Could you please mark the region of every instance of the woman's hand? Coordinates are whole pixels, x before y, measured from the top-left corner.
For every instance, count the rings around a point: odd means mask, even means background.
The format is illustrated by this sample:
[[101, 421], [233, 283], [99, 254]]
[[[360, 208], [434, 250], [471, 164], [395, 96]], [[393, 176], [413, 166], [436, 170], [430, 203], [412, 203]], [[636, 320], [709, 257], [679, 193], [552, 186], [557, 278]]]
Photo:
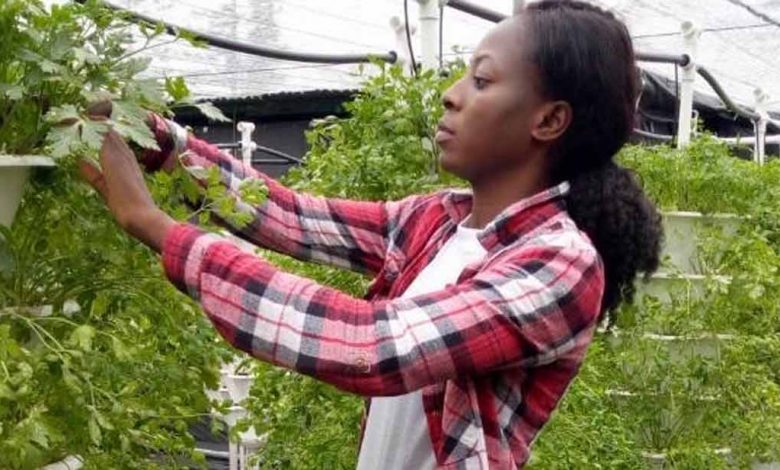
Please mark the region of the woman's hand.
[[106, 135], [100, 154], [101, 169], [86, 161], [81, 162], [81, 174], [86, 180], [102, 197], [120, 226], [128, 233], [159, 253], [168, 230], [175, 225], [175, 221], [156, 206], [146, 185], [142, 172], [135, 156], [124, 140], [115, 131], [111, 130]]

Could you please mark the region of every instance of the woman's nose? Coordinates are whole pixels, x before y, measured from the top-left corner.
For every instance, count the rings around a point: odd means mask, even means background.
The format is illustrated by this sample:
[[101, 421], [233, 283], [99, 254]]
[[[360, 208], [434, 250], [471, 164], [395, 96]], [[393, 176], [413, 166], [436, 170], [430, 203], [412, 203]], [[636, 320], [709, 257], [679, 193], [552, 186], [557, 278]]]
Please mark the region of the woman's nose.
[[445, 109], [450, 111], [458, 108], [457, 86], [459, 82], [456, 82], [447, 89], [442, 96], [442, 102]]

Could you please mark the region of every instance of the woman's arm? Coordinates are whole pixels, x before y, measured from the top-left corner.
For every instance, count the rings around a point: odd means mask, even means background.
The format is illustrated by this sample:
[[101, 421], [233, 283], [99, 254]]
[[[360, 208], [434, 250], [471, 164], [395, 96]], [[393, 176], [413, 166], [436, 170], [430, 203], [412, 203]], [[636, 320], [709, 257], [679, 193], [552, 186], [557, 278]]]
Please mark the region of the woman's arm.
[[[375, 274], [381, 269], [387, 249], [389, 235], [404, 213], [414, 206], [419, 197], [413, 197], [397, 202], [361, 202], [310, 196], [290, 190], [269, 177], [221, 151], [217, 147], [195, 137], [173, 122], [154, 116], [152, 120], [152, 127], [161, 147], [168, 152], [146, 155], [147, 167], [172, 167], [171, 159], [178, 155], [179, 162], [194, 178], [203, 180], [206, 169], [217, 167], [223, 184], [237, 200], [237, 209], [249, 214], [252, 220], [247, 226], [238, 227], [223, 221], [226, 227], [234, 233], [258, 245], [307, 261], [312, 261], [367, 273]], [[241, 201], [239, 187], [246, 179], [263, 179], [269, 190], [268, 200], [258, 207]]]
[[162, 252], [167, 275], [176, 286], [200, 302], [218, 331], [236, 347], [262, 360], [309, 375], [348, 391], [367, 396], [399, 395], [461, 375], [482, 374], [505, 367], [534, 367], [583, 353], [596, 326], [603, 287], [602, 265], [593, 248], [538, 244], [521, 249], [516, 255], [468, 281], [437, 292], [406, 299], [373, 302], [357, 299], [303, 278], [280, 271], [262, 259], [241, 251], [230, 243], [187, 225], [178, 225], [169, 231]]

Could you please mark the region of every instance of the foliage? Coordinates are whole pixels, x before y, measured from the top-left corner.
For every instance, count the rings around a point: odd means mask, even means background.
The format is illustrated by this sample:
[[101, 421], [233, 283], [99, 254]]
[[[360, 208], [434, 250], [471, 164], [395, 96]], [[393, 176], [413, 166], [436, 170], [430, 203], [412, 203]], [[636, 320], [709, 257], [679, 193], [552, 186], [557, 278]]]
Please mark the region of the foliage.
[[[433, 140], [435, 127], [442, 114], [441, 95], [454, 79], [441, 78], [434, 70], [423, 71], [417, 78], [405, 76], [402, 68], [380, 65], [379, 73], [366, 82], [359, 95], [344, 107], [351, 117], [343, 119], [328, 118], [316, 122], [306, 137], [311, 149], [307, 155], [306, 164], [290, 171], [287, 180], [294, 188], [332, 197], [355, 198], [373, 200], [393, 200], [415, 193], [425, 192], [456, 183], [454, 178], [439, 171], [438, 164], [438, 150]], [[458, 77], [461, 67], [455, 65], [451, 77]]]
[[[139, 79], [138, 75], [147, 68], [152, 58], [139, 56], [165, 33], [161, 25], [141, 24], [137, 29], [145, 39], [145, 44], [138, 49], [129, 50], [136, 41], [131, 24], [96, 0], [89, 0], [83, 4], [71, 2], [46, 9], [40, 0], [7, 0], [0, 4], [0, 134], [0, 153], [17, 154], [39, 153], [45, 149], [49, 155], [59, 158], [74, 154], [95, 154], [101, 145], [103, 136], [110, 127], [141, 148], [157, 148], [156, 142], [145, 123], [147, 109], [166, 114], [171, 106], [194, 105], [182, 78], [168, 78], [163, 87], [156, 79]], [[94, 122], [87, 117], [87, 105], [100, 100], [112, 100], [113, 110], [108, 122]], [[227, 119], [207, 103], [197, 104], [209, 118]]]
[[[157, 465], [170, 469], [183, 456], [195, 461], [203, 458], [191, 453], [194, 443], [186, 431], [189, 423], [208, 412], [209, 405], [203, 393], [203, 384], [217, 385], [217, 366], [224, 353], [196, 306], [177, 293], [164, 279], [155, 255], [119, 231], [100, 201], [63, 168], [41, 180], [26, 198], [13, 230], [3, 229], [0, 244], [0, 318], [0, 468], [32, 469], [74, 453], [84, 457], [88, 468], [144, 468]], [[37, 316], [29, 306], [49, 306], [53, 309], [50, 316]]]
[[[150, 61], [139, 56], [164, 33], [160, 26], [140, 24], [138, 28], [146, 43], [138, 49], [128, 50], [134, 42], [130, 23], [95, 0], [45, 8], [39, 0], [8, 0], [0, 4], [0, 153], [46, 153], [59, 158], [60, 168], [37, 177], [12, 228], [0, 227], [0, 468], [21, 469], [36, 468], [74, 453], [84, 457], [88, 468], [167, 468], [204, 461], [201, 455], [193, 453], [194, 441], [186, 431], [190, 423], [208, 414], [210, 406], [203, 393], [203, 385], [217, 386], [217, 365], [226, 353], [193, 303], [183, 298], [165, 281], [156, 256], [120, 232], [95, 194], [79, 182], [74, 170], [77, 159], [95, 157], [106, 131], [111, 127], [139, 148], [157, 147], [146, 123], [148, 110], [169, 114], [174, 107], [193, 103], [185, 83], [180, 77], [159, 81], [138, 79]], [[219, 180], [218, 171], [211, 171], [204, 186], [196, 185], [183, 173], [152, 178], [152, 190], [165, 207], [185, 218], [191, 215], [176, 196], [185, 187], [189, 202], [198, 204], [196, 216], [212, 210], [240, 225], [245, 219]], [[88, 105], [98, 99], [112, 101], [110, 119], [98, 123], [88, 118]], [[260, 203], [266, 187], [250, 183], [240, 189], [244, 198]], [[208, 104], [198, 104], [209, 117], [221, 118]]]

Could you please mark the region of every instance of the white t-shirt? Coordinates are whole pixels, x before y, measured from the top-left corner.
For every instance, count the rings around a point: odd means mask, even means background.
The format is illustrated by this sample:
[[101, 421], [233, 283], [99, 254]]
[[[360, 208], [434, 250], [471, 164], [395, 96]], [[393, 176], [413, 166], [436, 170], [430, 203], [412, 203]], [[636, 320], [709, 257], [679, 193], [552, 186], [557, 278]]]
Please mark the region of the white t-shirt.
[[[358, 470], [376, 470], [435, 469], [436, 463], [422, 401], [422, 394], [420, 390], [401, 396], [372, 398], [358, 461]], [[481, 229], [467, 228], [459, 225], [455, 234], [446, 242], [433, 259], [418, 275], [401, 297], [407, 298], [444, 289], [448, 284], [455, 284], [463, 269], [468, 265], [484, 258], [486, 251], [476, 238]]]

